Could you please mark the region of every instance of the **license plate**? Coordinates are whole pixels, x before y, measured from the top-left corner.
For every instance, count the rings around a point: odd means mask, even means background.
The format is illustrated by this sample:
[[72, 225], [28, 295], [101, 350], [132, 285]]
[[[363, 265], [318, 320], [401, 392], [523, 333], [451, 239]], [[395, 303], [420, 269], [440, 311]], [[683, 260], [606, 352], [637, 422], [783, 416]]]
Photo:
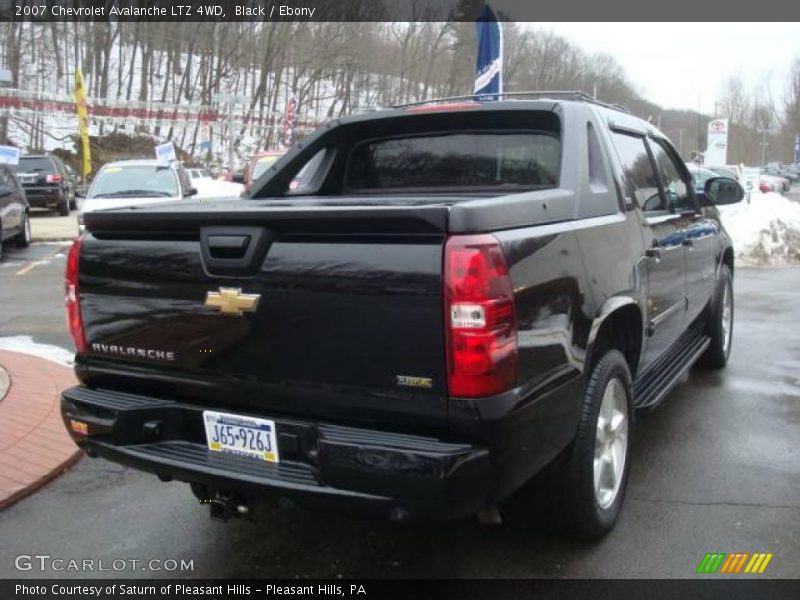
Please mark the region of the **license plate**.
[[35, 184], [38, 178], [35, 174], [17, 174], [17, 178], [20, 183], [24, 185], [27, 184]]
[[212, 411], [204, 411], [203, 416], [208, 447], [211, 451], [228, 453], [256, 458], [263, 461], [276, 463], [279, 461], [276, 435], [274, 422], [270, 420]]

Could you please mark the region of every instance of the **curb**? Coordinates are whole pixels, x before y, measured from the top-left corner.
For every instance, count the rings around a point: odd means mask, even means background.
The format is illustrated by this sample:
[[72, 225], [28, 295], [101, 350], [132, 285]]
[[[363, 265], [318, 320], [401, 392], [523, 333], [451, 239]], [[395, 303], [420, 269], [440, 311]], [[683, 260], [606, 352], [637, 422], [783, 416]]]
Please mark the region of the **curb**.
[[59, 407], [61, 390], [75, 383], [74, 373], [69, 367], [38, 357], [0, 349], [0, 362], [8, 373], [10, 383], [5, 397], [0, 404], [0, 511], [31, 494], [75, 464], [82, 454], [67, 432], [62, 422]]
[[4, 368], [0, 364], [0, 402], [4, 399], [10, 387], [10, 379], [7, 373]]
[[31, 243], [37, 243], [60, 242], [70, 242], [74, 241], [77, 236], [77, 233], [75, 236], [67, 237], [52, 237], [42, 238], [32, 237]]

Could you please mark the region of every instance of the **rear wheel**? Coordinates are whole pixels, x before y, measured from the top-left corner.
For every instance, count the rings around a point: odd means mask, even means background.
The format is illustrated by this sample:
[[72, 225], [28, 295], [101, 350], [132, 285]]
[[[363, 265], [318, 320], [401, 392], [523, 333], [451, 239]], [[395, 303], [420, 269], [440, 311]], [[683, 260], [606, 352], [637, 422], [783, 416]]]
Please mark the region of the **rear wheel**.
[[631, 375], [623, 354], [617, 350], [610, 350], [603, 355], [594, 367], [585, 390], [577, 434], [559, 474], [560, 505], [566, 527], [580, 537], [594, 539], [602, 537], [613, 529], [621, 509], [629, 471], [628, 457], [632, 410]]
[[706, 330], [711, 342], [701, 359], [703, 365], [713, 368], [722, 368], [726, 366], [730, 353], [731, 348], [734, 313], [734, 306], [731, 271], [728, 265], [723, 264], [721, 268], [717, 291], [709, 306]]
[[17, 247], [24, 248], [28, 247], [31, 241], [31, 231], [30, 218], [27, 213], [23, 215], [22, 231], [16, 236], [15, 240]]
[[68, 196], [64, 194], [61, 199], [58, 206], [59, 214], [62, 216], [68, 216], [70, 213], [70, 208]]

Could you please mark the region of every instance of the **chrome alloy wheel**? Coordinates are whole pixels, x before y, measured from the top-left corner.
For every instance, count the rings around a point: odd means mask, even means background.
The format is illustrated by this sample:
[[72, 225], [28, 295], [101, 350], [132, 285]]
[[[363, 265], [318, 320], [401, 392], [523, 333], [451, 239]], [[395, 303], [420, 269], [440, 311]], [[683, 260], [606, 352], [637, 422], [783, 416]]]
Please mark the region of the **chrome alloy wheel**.
[[628, 446], [628, 406], [624, 384], [615, 376], [607, 384], [603, 396], [597, 421], [594, 460], [594, 487], [596, 501], [601, 508], [607, 509], [617, 497], [623, 476]]
[[732, 330], [733, 308], [732, 301], [731, 286], [728, 282], [724, 288], [723, 295], [721, 317], [722, 339], [722, 350], [726, 356], [730, 345]]

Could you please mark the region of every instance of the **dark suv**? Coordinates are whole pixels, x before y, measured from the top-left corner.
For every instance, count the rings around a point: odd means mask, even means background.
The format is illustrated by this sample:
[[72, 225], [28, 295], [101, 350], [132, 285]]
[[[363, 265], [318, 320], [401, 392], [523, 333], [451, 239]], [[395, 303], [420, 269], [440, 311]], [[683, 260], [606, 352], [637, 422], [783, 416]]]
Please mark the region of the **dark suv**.
[[74, 191], [70, 183], [69, 175], [63, 162], [56, 156], [45, 154], [43, 155], [26, 155], [21, 157], [19, 163], [16, 167], [16, 176], [24, 188], [31, 207], [52, 208], [57, 209], [62, 216], [69, 216], [71, 207], [74, 206]]

